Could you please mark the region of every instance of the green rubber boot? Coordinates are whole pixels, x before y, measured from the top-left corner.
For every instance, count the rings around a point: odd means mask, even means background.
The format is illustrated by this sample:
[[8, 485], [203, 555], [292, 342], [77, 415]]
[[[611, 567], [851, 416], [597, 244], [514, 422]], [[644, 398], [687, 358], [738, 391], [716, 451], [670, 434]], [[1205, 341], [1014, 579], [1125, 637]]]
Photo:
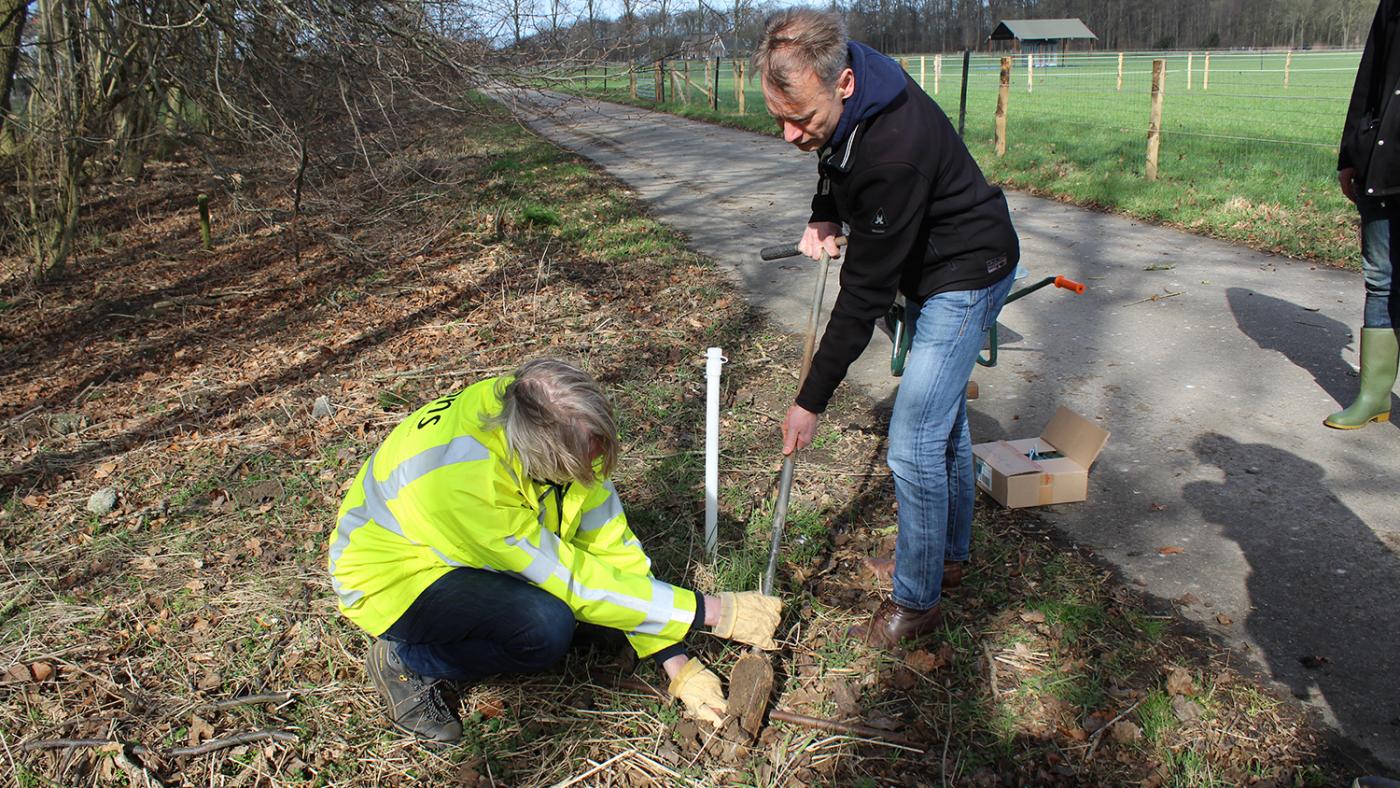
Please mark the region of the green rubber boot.
[[1356, 399], [1349, 407], [1328, 417], [1324, 422], [1326, 426], [1337, 429], [1357, 429], [1371, 422], [1384, 422], [1389, 420], [1391, 392], [1397, 378], [1397, 361], [1400, 354], [1400, 343], [1393, 328], [1362, 328], [1360, 354], [1361, 361], [1360, 380], [1360, 390]]

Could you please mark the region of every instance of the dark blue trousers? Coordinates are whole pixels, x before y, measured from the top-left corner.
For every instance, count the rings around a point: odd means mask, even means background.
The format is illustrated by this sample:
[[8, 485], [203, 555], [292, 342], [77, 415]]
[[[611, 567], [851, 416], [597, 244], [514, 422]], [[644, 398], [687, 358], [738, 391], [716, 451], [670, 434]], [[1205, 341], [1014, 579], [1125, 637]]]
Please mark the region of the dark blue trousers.
[[428, 587], [381, 637], [397, 644], [399, 656], [408, 668], [426, 677], [473, 682], [495, 674], [533, 672], [547, 669], [563, 657], [573, 640], [576, 624], [572, 610], [557, 598], [527, 582], [485, 570], [457, 567]]

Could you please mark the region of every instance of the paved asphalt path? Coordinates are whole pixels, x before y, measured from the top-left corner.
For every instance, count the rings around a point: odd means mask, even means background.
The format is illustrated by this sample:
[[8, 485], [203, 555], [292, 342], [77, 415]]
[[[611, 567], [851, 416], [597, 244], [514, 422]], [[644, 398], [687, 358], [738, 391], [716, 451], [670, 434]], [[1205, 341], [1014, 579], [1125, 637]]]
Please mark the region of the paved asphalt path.
[[[1102, 423], [1113, 435], [1091, 474], [1089, 501], [1039, 509], [1046, 520], [1121, 568], [1129, 578], [1227, 639], [1288, 691], [1316, 707], [1331, 724], [1400, 773], [1400, 504], [1394, 491], [1400, 471], [1400, 426], [1385, 424], [1348, 432], [1325, 429], [1320, 421], [1352, 396], [1363, 283], [1357, 275], [1016, 193], [1008, 195], [1031, 279], [1059, 273], [1089, 285], [1082, 297], [1049, 288], [1005, 308], [1000, 365], [974, 373], [982, 394], [970, 407], [975, 441], [1034, 436], [1061, 403]], [[536, 95], [522, 98], [536, 129], [599, 163], [637, 192], [660, 219], [688, 234], [693, 248], [726, 266], [747, 295], [779, 324], [799, 335], [804, 330], [815, 266], [799, 258], [763, 264], [756, 249], [800, 236], [815, 181], [815, 159], [778, 140], [620, 105]], [[878, 334], [846, 382], [881, 400], [892, 395], [887, 339]], [[1326, 657], [1318, 670], [1299, 663], [1303, 656]], [[1177, 554], [1159, 554], [1166, 545], [1184, 548]]]

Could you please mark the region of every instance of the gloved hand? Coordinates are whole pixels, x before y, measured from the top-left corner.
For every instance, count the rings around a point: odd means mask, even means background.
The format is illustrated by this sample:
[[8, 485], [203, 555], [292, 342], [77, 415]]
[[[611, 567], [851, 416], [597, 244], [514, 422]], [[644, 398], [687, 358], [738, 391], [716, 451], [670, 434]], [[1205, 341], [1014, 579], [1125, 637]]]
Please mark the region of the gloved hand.
[[766, 650], [775, 650], [779, 647], [772, 638], [780, 621], [782, 602], [778, 597], [764, 595], [758, 592], [726, 592], [718, 595], [721, 602], [720, 620], [712, 632], [719, 637], [734, 640]]
[[727, 711], [727, 702], [724, 696], [720, 679], [697, 659], [690, 658], [671, 681], [669, 687], [670, 694], [683, 702], [692, 717], [711, 723], [718, 729], [723, 723], [723, 716]]

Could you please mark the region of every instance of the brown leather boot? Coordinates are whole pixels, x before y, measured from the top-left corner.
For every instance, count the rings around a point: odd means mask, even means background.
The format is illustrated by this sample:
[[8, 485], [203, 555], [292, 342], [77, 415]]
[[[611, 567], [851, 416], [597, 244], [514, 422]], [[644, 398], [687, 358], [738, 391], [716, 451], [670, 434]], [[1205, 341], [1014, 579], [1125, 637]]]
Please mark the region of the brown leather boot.
[[851, 635], [874, 647], [888, 649], [896, 647], [903, 641], [915, 641], [934, 633], [942, 627], [943, 614], [939, 603], [924, 612], [897, 605], [892, 599], [885, 599], [867, 624], [851, 627]]
[[[889, 582], [892, 578], [896, 560], [892, 557], [881, 557], [869, 556], [862, 561], [865, 567], [879, 582]], [[962, 584], [964, 572], [963, 562], [955, 562], [945, 561], [942, 589], [947, 590], [957, 588]]]

